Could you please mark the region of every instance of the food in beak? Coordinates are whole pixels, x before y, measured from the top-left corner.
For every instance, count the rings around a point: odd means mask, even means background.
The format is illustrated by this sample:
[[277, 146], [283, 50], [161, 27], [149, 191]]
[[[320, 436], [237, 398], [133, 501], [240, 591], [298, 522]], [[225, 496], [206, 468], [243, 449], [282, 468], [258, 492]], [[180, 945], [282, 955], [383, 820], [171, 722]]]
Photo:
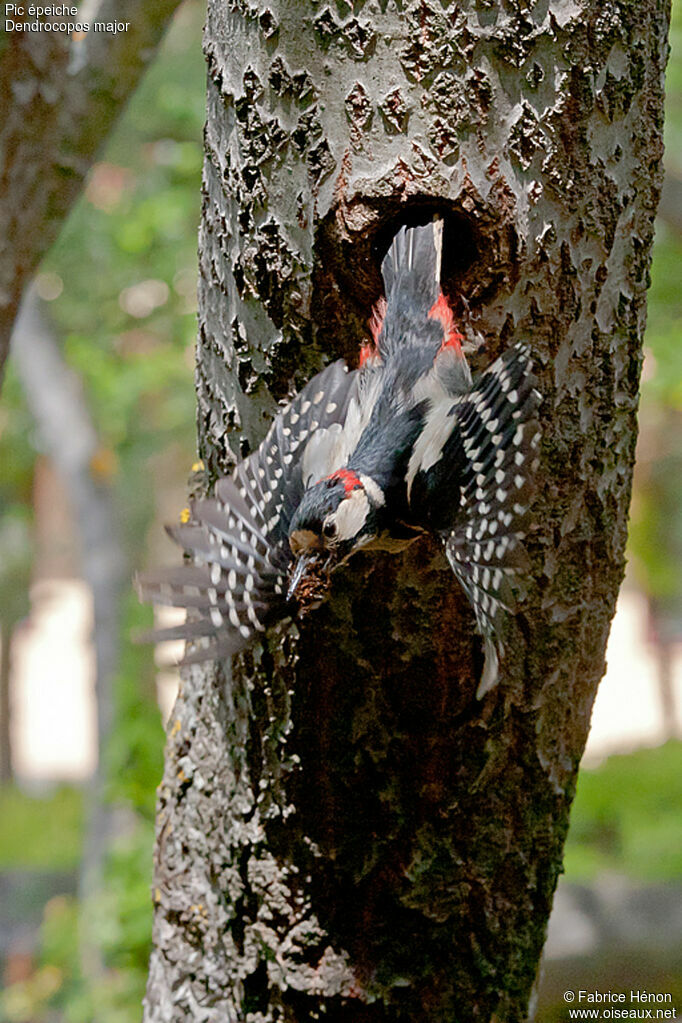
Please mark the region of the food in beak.
[[287, 595], [288, 600], [296, 599], [299, 605], [299, 615], [303, 615], [317, 606], [325, 598], [329, 583], [327, 563], [318, 553], [301, 555], [295, 563], [290, 577]]

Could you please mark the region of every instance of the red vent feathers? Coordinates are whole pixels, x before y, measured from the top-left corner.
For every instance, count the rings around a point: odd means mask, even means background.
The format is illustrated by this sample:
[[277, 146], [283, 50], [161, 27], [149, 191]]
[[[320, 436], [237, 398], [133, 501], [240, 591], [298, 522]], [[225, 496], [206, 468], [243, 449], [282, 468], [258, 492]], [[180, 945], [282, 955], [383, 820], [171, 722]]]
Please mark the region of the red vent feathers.
[[429, 317], [437, 320], [443, 325], [444, 337], [441, 347], [441, 351], [447, 348], [453, 348], [457, 354], [461, 354], [461, 343], [463, 339], [463, 335], [459, 332], [455, 324], [453, 313], [443, 293], [441, 291], [438, 298], [432, 307], [429, 312]]
[[369, 322], [369, 327], [371, 336], [371, 340], [363, 344], [360, 349], [359, 360], [359, 365], [362, 366], [370, 359], [380, 359], [380, 354], [378, 346], [378, 340], [381, 333], [386, 312], [387, 304], [385, 297], [381, 296], [374, 307]]

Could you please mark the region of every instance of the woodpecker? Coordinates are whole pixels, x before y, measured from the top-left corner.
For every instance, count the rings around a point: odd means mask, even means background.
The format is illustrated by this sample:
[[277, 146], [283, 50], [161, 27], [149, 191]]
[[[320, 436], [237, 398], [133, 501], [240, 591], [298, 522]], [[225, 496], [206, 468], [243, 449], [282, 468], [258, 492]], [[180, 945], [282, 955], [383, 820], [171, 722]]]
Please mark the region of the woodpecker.
[[521, 584], [529, 565], [522, 541], [527, 529], [540, 434], [537, 415], [540, 400], [527, 345], [518, 343], [506, 351], [474, 382], [462, 348], [463, 337], [440, 286], [443, 220], [437, 219], [426, 225], [399, 229], [381, 265], [385, 297], [379, 301], [370, 322], [370, 340], [361, 347], [359, 368], [350, 370], [341, 359], [317, 374], [275, 419], [259, 448], [216, 484], [214, 497], [194, 501], [189, 523], [167, 528], [171, 537], [193, 557], [181, 566], [142, 574], [137, 581], [141, 599], [193, 609], [186, 624], [152, 633], [154, 641], [179, 638], [196, 641], [184, 662], [230, 657], [276, 621], [305, 613], [327, 595], [330, 572], [360, 550], [400, 550], [427, 531], [441, 538], [447, 558], [473, 609], [477, 630], [484, 640], [485, 663], [477, 694], [482, 697], [497, 681], [506, 612], [515, 611], [514, 584]]

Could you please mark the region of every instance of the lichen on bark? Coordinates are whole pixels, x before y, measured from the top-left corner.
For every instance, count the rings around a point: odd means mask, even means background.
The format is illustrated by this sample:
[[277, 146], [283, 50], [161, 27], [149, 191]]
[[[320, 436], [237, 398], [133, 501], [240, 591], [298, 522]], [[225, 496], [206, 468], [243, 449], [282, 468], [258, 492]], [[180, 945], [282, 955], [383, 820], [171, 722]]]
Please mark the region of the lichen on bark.
[[205, 44], [209, 73], [203, 210], [200, 243], [200, 323], [197, 382], [200, 447], [212, 479], [260, 441], [279, 402], [329, 359], [354, 358], [380, 287], [379, 257], [397, 223], [437, 209], [448, 215], [445, 289], [468, 327], [472, 365], [479, 370], [517, 339], [531, 342], [542, 394], [543, 456], [532, 532], [527, 542], [534, 569], [527, 599], [510, 627], [501, 684], [482, 704], [473, 699], [482, 658], [470, 611], [435, 543], [423, 539], [399, 557], [359, 555], [333, 577], [332, 598], [295, 630], [282, 629], [229, 668], [187, 673], [174, 716], [160, 796], [155, 933], [145, 1018], [264, 1021], [525, 1020], [561, 860], [570, 804], [623, 567], [650, 247], [660, 182], [662, 87], [668, 11], [663, 1], [434, 2], [210, 2]]

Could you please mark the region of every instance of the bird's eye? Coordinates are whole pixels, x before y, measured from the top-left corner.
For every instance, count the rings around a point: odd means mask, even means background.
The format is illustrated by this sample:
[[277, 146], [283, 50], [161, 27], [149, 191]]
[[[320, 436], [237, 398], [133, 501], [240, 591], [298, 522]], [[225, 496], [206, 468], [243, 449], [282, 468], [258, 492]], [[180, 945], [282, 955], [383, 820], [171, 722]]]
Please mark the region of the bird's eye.
[[323, 524], [322, 530], [323, 534], [326, 538], [332, 538], [336, 536], [337, 532], [337, 526], [335, 522], [331, 521], [328, 521]]

